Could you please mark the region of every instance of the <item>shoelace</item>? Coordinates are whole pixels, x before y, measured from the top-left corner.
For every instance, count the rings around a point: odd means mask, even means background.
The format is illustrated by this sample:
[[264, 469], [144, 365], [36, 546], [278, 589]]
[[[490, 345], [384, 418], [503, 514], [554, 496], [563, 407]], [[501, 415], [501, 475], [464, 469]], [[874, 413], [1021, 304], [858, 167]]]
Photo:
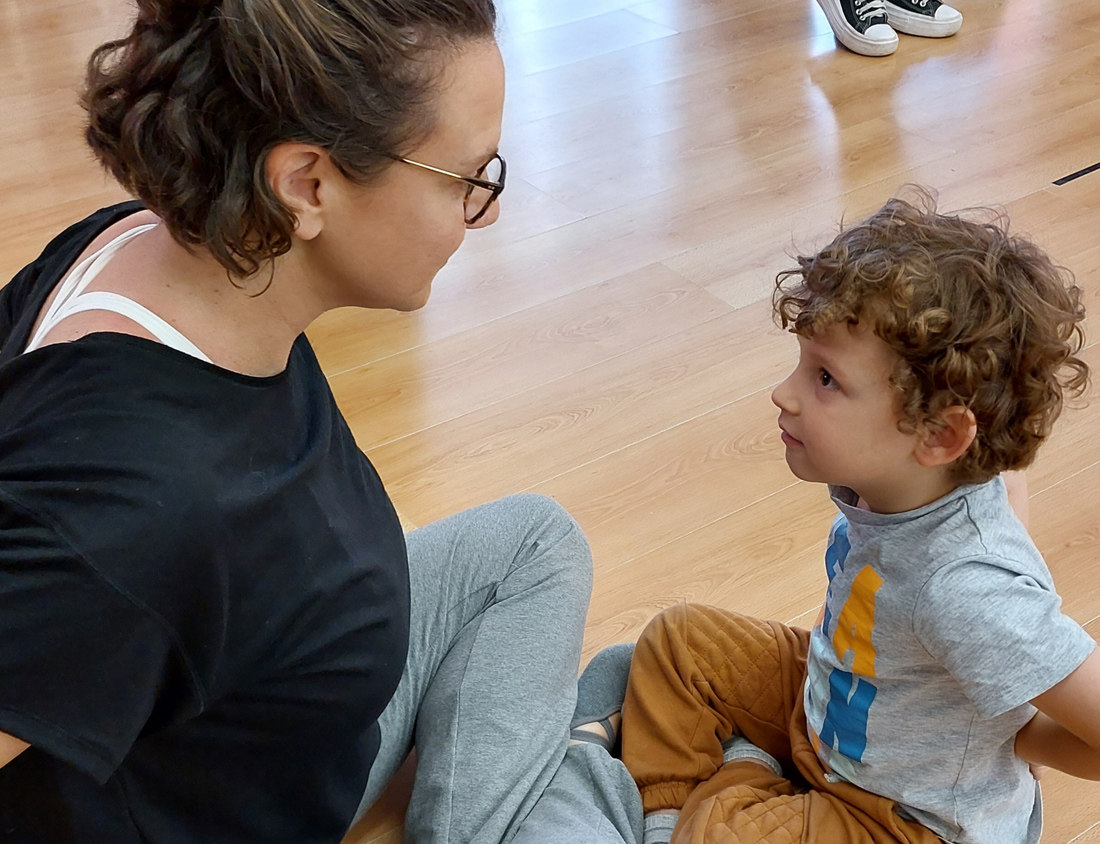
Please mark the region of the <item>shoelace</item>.
[[854, 0], [854, 7], [857, 15], [861, 20], [865, 20], [875, 17], [879, 17], [886, 18], [886, 10], [884, 0]]

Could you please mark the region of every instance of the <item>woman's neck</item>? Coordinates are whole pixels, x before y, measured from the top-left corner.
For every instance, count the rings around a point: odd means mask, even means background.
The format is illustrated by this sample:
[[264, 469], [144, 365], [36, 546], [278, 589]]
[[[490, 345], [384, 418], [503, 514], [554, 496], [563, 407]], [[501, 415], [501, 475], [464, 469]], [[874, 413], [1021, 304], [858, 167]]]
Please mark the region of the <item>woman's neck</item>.
[[149, 232], [141, 254], [135, 250], [131, 257], [144, 265], [148, 287], [144, 290], [154, 311], [173, 323], [218, 366], [248, 375], [263, 376], [277, 374], [285, 368], [293, 342], [326, 307], [308, 284], [308, 275], [290, 253], [277, 259], [272, 266], [239, 283], [231, 280], [225, 269], [205, 250], [189, 251], [173, 240], [163, 224]]

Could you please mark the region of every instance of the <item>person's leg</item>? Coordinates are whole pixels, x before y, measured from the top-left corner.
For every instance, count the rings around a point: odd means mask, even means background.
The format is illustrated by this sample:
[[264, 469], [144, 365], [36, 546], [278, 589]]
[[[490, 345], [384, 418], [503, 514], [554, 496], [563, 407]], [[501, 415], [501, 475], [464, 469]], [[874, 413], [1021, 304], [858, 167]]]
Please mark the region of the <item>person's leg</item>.
[[897, 815], [894, 802], [847, 785], [842, 796], [836, 789], [800, 789], [756, 761], [743, 760], [726, 765], [711, 779], [697, 788], [684, 806], [682, 819], [671, 839], [672, 844], [701, 844], [718, 841], [728, 844], [789, 844], [793, 842], [828, 842], [832, 844], [940, 844], [939, 838], [928, 829], [902, 819]]
[[808, 776], [811, 788], [804, 782], [797, 786], [785, 777], [777, 761], [740, 738], [728, 744], [725, 763], [715, 775], [695, 788], [683, 806], [680, 822], [666, 839], [673, 844], [701, 844], [718, 840], [730, 844], [789, 844], [793, 842], [827, 842], [839, 844], [939, 844], [939, 838], [924, 827], [900, 819], [894, 802], [845, 783], [829, 782], [817, 757], [805, 758], [808, 738], [803, 745], [801, 709], [797, 707], [792, 716], [792, 747], [799, 772]]
[[844, 783], [831, 783], [808, 741], [802, 697], [809, 632], [708, 607], [679, 605], [661, 614], [646, 628], [636, 647], [623, 714], [623, 757], [641, 787], [647, 825], [664, 809], [682, 810], [675, 828], [646, 837], [646, 841], [698, 844], [720, 841], [730, 844], [786, 844], [803, 841], [836, 844], [934, 844], [937, 839], [926, 829], [900, 819], [893, 802]]
[[623, 759], [640, 787], [646, 813], [680, 809], [698, 784], [713, 777], [724, 763], [723, 741], [740, 735], [785, 766], [791, 763], [790, 719], [800, 697], [804, 676], [808, 633], [773, 622], [762, 621], [711, 607], [678, 604], [655, 618], [645, 630], [636, 647], [623, 714]]
[[622, 762], [613, 756], [634, 645], [623, 643], [606, 648], [592, 658], [579, 679], [577, 705], [571, 723], [570, 740], [564, 761], [522, 825], [511, 844], [641, 844], [642, 812], [640, 794]]
[[763, 766], [752, 762], [741, 762], [724, 767], [715, 779], [701, 787], [685, 807], [683, 817], [672, 838], [673, 844], [701, 844], [718, 840], [730, 844], [789, 844], [793, 842], [827, 842], [831, 844], [897, 844], [901, 839], [890, 837], [883, 828], [872, 822], [868, 825], [866, 816], [831, 795], [814, 791], [801, 793]]
[[895, 802], [838, 779], [826, 771], [810, 741], [803, 700], [800, 696], [791, 717], [790, 736], [793, 765], [806, 785], [809, 797], [805, 807], [805, 841], [829, 840], [833, 829], [850, 830], [857, 826], [865, 830], [875, 844], [943, 844], [939, 837], [921, 825], [901, 818]]
[[520, 826], [511, 844], [642, 844], [642, 811], [640, 794], [622, 762], [595, 743], [570, 744], [560, 767], [530, 813]]
[[519, 495], [478, 507], [414, 531], [407, 536], [412, 599], [410, 648], [405, 673], [396, 694], [380, 720], [382, 744], [360, 812], [371, 806], [415, 742], [418, 758], [416, 781], [406, 821], [406, 838], [411, 842], [504, 842], [552, 780], [566, 754], [568, 727], [575, 705], [577, 669], [591, 583], [591, 559], [586, 540], [576, 523], [555, 503], [541, 496]]
[[[712, 777], [698, 786], [684, 804], [674, 839], [679, 844], [706, 840], [707, 833], [719, 828], [734, 835], [732, 841], [741, 844], [740, 837], [746, 838], [744, 844], [752, 840], [751, 828], [773, 808], [778, 809], [771, 816], [772, 827], [760, 831], [773, 833], [778, 841], [820, 840], [801, 838], [803, 806], [797, 791], [791, 783], [766, 765], [750, 760], [739, 760], [725, 765]], [[835, 839], [819, 839], [830, 843]], [[790, 803], [784, 798], [794, 798]]]

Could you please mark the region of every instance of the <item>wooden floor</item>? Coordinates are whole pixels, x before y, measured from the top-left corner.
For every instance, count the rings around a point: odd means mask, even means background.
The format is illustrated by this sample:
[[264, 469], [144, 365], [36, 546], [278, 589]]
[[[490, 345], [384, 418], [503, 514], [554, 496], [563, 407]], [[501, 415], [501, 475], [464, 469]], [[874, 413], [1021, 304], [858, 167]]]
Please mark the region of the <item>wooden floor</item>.
[[[679, 600], [702, 601], [786, 621], [807, 622], [822, 598], [822, 548], [832, 509], [822, 487], [796, 482], [785, 467], [768, 390], [791, 368], [794, 343], [771, 325], [766, 296], [789, 251], [822, 244], [842, 216], [851, 220], [877, 207], [905, 182], [938, 188], [943, 208], [997, 204], [1078, 275], [1100, 320], [1100, 171], [1058, 187], [1054, 180], [1100, 161], [1100, 5], [1094, 0], [958, 0], [966, 21], [958, 37], [941, 41], [903, 37], [896, 56], [870, 60], [839, 49], [813, 0], [502, 0], [501, 41], [510, 73], [503, 145], [511, 176], [500, 224], [473, 234], [437, 280], [431, 304], [419, 314], [339, 312], [322, 319], [310, 332], [341, 405], [409, 525], [419, 525], [487, 499], [526, 489], [552, 495], [574, 513], [590, 537], [598, 567], [585, 653], [634, 636], [653, 613]], [[120, 196], [89, 161], [81, 146], [74, 91], [89, 49], [122, 29], [129, 13], [123, 0], [0, 0], [0, 228], [0, 278], [10, 278], [63, 225]], [[1054, 573], [1070, 614], [1100, 636], [1100, 436], [1100, 403], [1069, 411], [1030, 475], [1033, 535]], [[1051, 774], [1045, 784], [1046, 844], [1100, 844], [1100, 786]], [[348, 836], [353, 844], [399, 841], [400, 793]], [[1084, 357], [1100, 368], [1100, 346], [1090, 346]]]

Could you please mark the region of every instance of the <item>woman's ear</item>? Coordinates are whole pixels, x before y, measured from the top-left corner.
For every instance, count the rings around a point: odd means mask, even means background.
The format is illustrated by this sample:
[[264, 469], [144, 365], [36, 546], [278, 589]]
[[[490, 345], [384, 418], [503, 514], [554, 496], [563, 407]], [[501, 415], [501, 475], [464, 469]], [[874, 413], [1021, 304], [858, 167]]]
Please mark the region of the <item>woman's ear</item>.
[[285, 142], [275, 146], [268, 155], [264, 165], [269, 185], [277, 197], [296, 218], [295, 236], [303, 240], [312, 240], [319, 235], [324, 226], [325, 203], [322, 182], [333, 177], [334, 167], [326, 152], [318, 147], [301, 143]]
[[977, 429], [975, 416], [972, 411], [965, 407], [956, 405], [947, 408], [939, 413], [934, 423], [928, 426], [920, 434], [915, 452], [916, 459], [919, 464], [927, 467], [944, 466], [954, 462], [966, 452], [975, 439]]

